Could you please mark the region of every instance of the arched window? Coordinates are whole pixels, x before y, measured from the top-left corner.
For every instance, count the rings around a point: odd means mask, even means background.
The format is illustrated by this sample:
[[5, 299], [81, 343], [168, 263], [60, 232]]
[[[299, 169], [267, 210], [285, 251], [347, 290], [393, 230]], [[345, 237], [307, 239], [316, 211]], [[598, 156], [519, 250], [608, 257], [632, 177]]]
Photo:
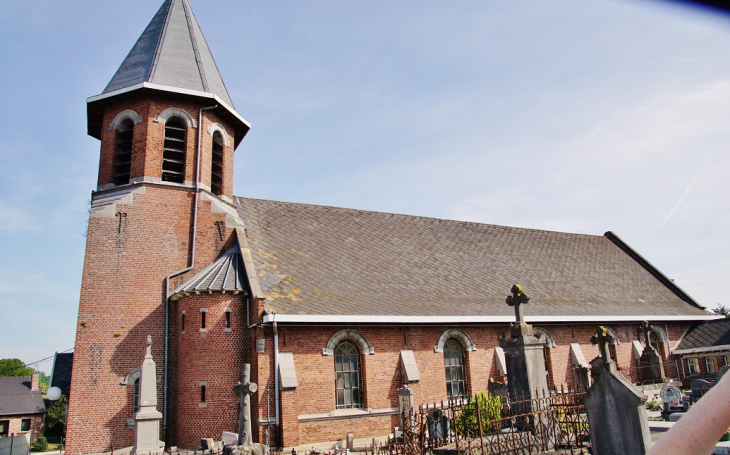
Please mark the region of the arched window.
[[363, 407], [362, 393], [361, 358], [359, 349], [357, 345], [351, 341], [347, 340], [341, 342], [336, 346], [334, 354], [335, 366], [336, 409], [353, 408], [359, 408]]
[[134, 123], [132, 119], [126, 118], [120, 123], [116, 129], [115, 148], [113, 159], [113, 171], [112, 184], [118, 185], [129, 184], [133, 138]]
[[443, 349], [446, 381], [447, 395], [449, 398], [462, 397], [466, 396], [467, 391], [463, 349], [460, 343], [454, 339], [450, 339], [446, 341]]
[[179, 117], [170, 117], [165, 124], [165, 134], [163, 154], [162, 173], [161, 180], [168, 182], [183, 183], [185, 174], [187, 127], [186, 123]]
[[219, 131], [215, 131], [213, 135], [212, 148], [211, 175], [211, 191], [213, 194], [220, 195], [223, 193], [223, 156], [225, 144], [223, 137]]

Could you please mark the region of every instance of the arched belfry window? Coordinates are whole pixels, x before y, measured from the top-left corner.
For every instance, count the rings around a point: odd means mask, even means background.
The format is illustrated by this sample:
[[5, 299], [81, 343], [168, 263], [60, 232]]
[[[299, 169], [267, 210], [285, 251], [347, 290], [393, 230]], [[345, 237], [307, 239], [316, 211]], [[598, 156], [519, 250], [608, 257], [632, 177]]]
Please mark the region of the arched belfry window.
[[456, 339], [450, 338], [445, 343], [443, 348], [447, 395], [450, 398], [464, 397], [467, 393], [464, 354], [462, 346]]
[[131, 162], [133, 138], [134, 124], [133, 119], [127, 118], [120, 122], [116, 128], [115, 147], [113, 159], [113, 172], [112, 183], [116, 185], [121, 185], [129, 183], [130, 177]]
[[185, 176], [187, 125], [181, 118], [175, 116], [168, 119], [165, 123], [165, 134], [163, 154], [162, 173], [161, 177], [162, 181], [178, 183], [183, 183]]
[[212, 148], [211, 175], [211, 192], [214, 194], [219, 195], [223, 194], [223, 157], [225, 146], [224, 138], [219, 131], [215, 131], [213, 135]]
[[357, 344], [349, 340], [339, 342], [334, 350], [335, 370], [336, 409], [353, 408], [363, 408], [362, 391], [361, 354]]

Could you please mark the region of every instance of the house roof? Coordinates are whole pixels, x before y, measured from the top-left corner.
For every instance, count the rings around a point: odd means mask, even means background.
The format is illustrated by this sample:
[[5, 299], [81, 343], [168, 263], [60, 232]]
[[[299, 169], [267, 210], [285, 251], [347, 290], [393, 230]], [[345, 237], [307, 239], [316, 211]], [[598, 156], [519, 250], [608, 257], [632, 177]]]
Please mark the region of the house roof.
[[31, 383], [31, 377], [27, 376], [22, 376], [18, 377], [0, 377], [0, 416], [18, 415], [25, 414], [34, 414], [45, 413], [46, 410], [40, 390], [33, 391], [30, 389]]
[[145, 82], [197, 91], [214, 93], [233, 108], [231, 99], [200, 27], [187, 0], [166, 0], [137, 41], [103, 92], [109, 93]]
[[677, 348], [673, 353], [680, 354], [704, 351], [723, 350], [730, 350], [730, 318], [723, 318], [715, 320], [704, 322], [693, 329], [683, 337]]
[[240, 247], [237, 245], [218, 258], [211, 264], [188, 280], [173, 291], [171, 297], [175, 300], [182, 295], [194, 293], [230, 292], [237, 293], [242, 292], [246, 290], [244, 269], [241, 258]]
[[73, 362], [73, 352], [69, 353], [56, 353], [55, 356], [52, 374], [50, 383], [50, 387], [59, 387], [64, 395], [69, 396]]
[[520, 283], [531, 298], [524, 310], [527, 320], [568, 320], [575, 317], [601, 320], [608, 316], [632, 320], [711, 319], [696, 303], [647, 262], [612, 234], [604, 236], [575, 234], [322, 206], [245, 198], [238, 197], [236, 201], [250, 247], [256, 279], [268, 311], [282, 321], [300, 319], [305, 315], [324, 317], [380, 315], [390, 320], [405, 317], [433, 317], [437, 321], [453, 317], [475, 317], [474, 321], [514, 320], [514, 310], [504, 302], [513, 283]]

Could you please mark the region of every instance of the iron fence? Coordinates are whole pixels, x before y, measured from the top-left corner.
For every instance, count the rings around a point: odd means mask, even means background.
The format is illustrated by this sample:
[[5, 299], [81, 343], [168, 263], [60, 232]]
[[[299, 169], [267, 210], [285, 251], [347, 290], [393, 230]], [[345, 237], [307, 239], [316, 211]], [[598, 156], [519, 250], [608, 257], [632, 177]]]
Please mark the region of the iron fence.
[[482, 393], [469, 397], [421, 407], [403, 417], [403, 435], [377, 447], [369, 447], [367, 451], [374, 453], [396, 455], [420, 455], [429, 453], [460, 454], [535, 454], [547, 452], [584, 453], [590, 446], [588, 439], [588, 421], [583, 401], [586, 392], [562, 389], [541, 394], [536, 398], [511, 400], [506, 396], [493, 397]]

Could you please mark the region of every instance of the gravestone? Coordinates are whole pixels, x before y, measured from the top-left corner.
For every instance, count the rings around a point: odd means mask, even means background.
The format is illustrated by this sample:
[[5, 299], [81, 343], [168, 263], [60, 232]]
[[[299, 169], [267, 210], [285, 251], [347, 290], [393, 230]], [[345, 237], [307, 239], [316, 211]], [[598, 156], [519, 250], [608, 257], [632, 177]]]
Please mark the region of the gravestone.
[[414, 395], [413, 389], [407, 388], [409, 386], [405, 385], [397, 390], [400, 421], [400, 428], [406, 429], [412, 425], [413, 419]]
[[664, 410], [663, 415], [667, 415], [673, 412], [683, 411], [687, 410], [682, 399], [682, 395], [680, 390], [678, 387], [671, 385], [667, 385], [659, 392], [663, 402], [663, 408]]
[[644, 404], [648, 398], [629, 381], [616, 371], [615, 362], [610, 358], [609, 344], [613, 338], [604, 327], [599, 327], [591, 342], [599, 346], [601, 356], [591, 362], [593, 378], [593, 384], [585, 395], [584, 402], [588, 416], [593, 454], [597, 455], [618, 454], [645, 454], [651, 446], [651, 438]]
[[159, 426], [162, 415], [157, 409], [157, 390], [156, 367], [151, 353], [152, 339], [148, 334], [146, 341], [146, 353], [143, 362], [140, 367], [138, 410], [134, 416], [134, 445], [131, 454], [148, 455], [162, 455], [164, 450], [159, 445]]
[[[523, 312], [523, 305], [529, 302], [529, 297], [523, 292], [523, 288], [516, 283], [511, 290], [512, 294], [505, 299], [509, 306], [514, 306], [516, 322], [510, 326], [510, 338], [503, 337], [499, 339], [500, 346], [504, 351], [507, 370], [507, 386], [511, 402], [529, 400], [539, 394], [546, 392], [547, 388], [547, 381], [544, 357], [544, 346], [534, 335], [532, 325], [525, 323]], [[528, 401], [516, 412], [531, 412], [531, 407]]]
[[639, 379], [643, 382], [660, 382], [664, 381], [664, 374], [662, 358], [657, 352], [651, 344], [650, 338], [650, 334], [654, 332], [650, 325], [646, 320], [641, 323], [641, 329], [644, 335], [645, 347], [639, 359], [640, 369]]
[[252, 445], [250, 401], [250, 395], [257, 392], [257, 384], [250, 382], [250, 364], [245, 363], [241, 370], [241, 380], [234, 386], [233, 391], [239, 398], [240, 409], [239, 416], [239, 430], [237, 444], [247, 447]]

